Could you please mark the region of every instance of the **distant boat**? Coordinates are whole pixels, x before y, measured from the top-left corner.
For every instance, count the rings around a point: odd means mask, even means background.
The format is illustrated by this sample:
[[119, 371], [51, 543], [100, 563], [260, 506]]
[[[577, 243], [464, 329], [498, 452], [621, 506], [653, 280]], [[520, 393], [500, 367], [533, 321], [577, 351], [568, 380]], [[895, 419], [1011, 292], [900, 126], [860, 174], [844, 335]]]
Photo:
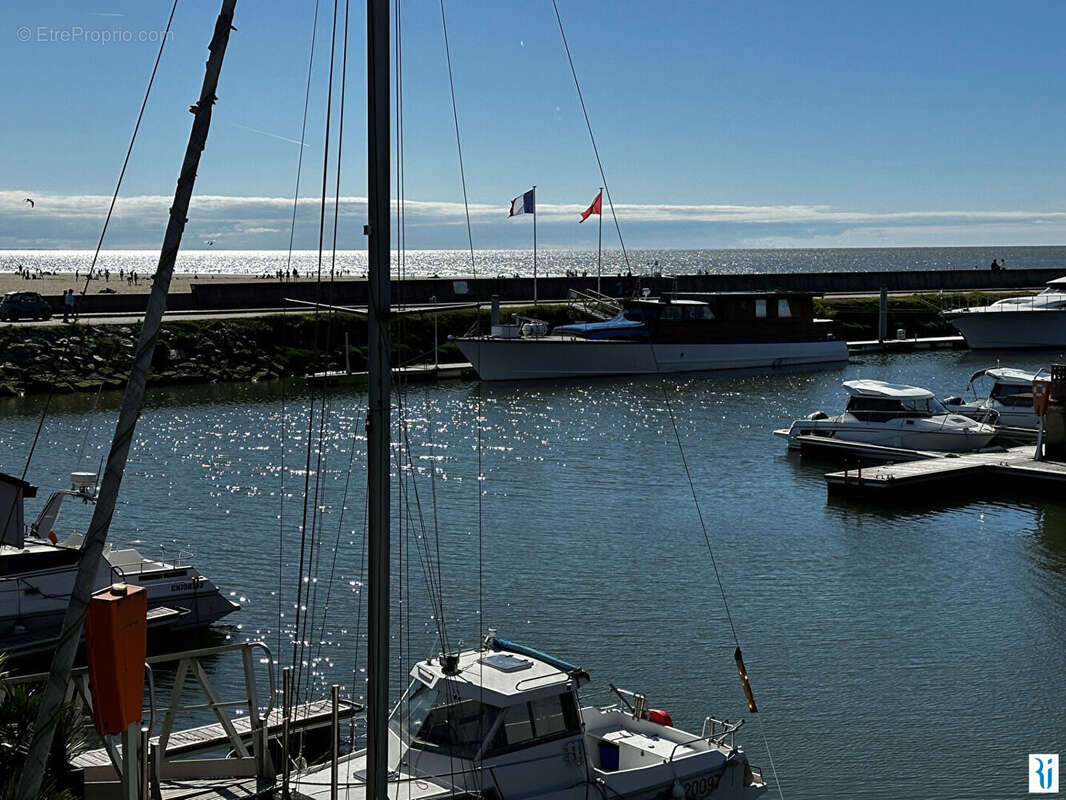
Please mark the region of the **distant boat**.
[[987, 306], [954, 309], [943, 312], [943, 316], [961, 332], [971, 349], [1006, 349], [1066, 347], [1066, 276], [1049, 281], [1042, 292], [1033, 296], [1009, 298], [997, 301]]
[[790, 292], [752, 293], [679, 294], [627, 300], [614, 318], [604, 321], [556, 326], [549, 335], [545, 323], [500, 324], [494, 318], [490, 335], [454, 338], [455, 343], [484, 381], [681, 373], [731, 369], [791, 367], [847, 361], [847, 344], [826, 331], [827, 321], [813, 319], [813, 294]]
[[917, 387], [874, 380], [855, 380], [842, 383], [849, 396], [844, 414], [831, 417], [822, 412], [816, 412], [793, 423], [787, 433], [789, 448], [799, 448], [798, 436], [817, 436], [889, 447], [928, 451], [969, 452], [985, 448], [997, 434], [996, 428], [950, 411], [937, 400], [931, 391]]
[[967, 404], [961, 397], [948, 397], [942, 402], [953, 413], [961, 414], [981, 422], [1003, 426], [1036, 430], [1039, 422], [1033, 408], [1033, 383], [1040, 374], [1011, 368], [997, 367], [977, 371], [970, 377], [967, 389], [973, 388], [974, 382], [985, 376], [993, 381], [987, 397]]
[[[23, 525], [22, 497], [34, 497], [37, 488], [15, 477], [0, 473], [0, 511], [7, 521], [0, 544], [0, 651], [21, 655], [51, 649], [59, 635], [76, 576], [81, 553], [82, 535], [76, 532], [60, 540], [53, 531], [64, 498], [69, 497], [89, 502], [95, 502], [95, 475], [91, 473], [72, 473], [72, 489], [54, 492], [31, 525]], [[119, 581], [143, 586], [148, 592], [148, 626], [153, 636], [166, 632], [188, 631], [205, 628], [240, 607], [222, 595], [218, 587], [190, 564], [144, 557], [136, 548], [105, 549], [93, 583], [94, 591]]]

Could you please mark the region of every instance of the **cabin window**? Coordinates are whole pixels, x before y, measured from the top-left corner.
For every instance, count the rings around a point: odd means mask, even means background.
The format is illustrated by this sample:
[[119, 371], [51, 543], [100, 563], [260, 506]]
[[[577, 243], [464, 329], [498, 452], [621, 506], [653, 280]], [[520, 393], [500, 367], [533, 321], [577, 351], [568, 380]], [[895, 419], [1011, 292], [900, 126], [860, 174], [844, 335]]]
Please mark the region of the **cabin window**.
[[501, 709], [470, 700], [437, 703], [441, 698], [434, 691], [421, 686], [408, 698], [405, 709], [401, 704], [403, 719], [400, 732], [413, 748], [438, 751], [460, 758], [474, 758]]
[[681, 307], [674, 305], [668, 305], [663, 307], [660, 314], [660, 318], [664, 320], [680, 320], [682, 317], [682, 311]]
[[764, 299], [755, 299], [755, 314], [756, 318], [765, 318], [767, 315], [767, 301]]
[[856, 397], [849, 397], [846, 409], [854, 418], [863, 421], [883, 422], [898, 418], [917, 415], [906, 412], [899, 400], [886, 398]]
[[996, 384], [991, 393], [991, 397], [1003, 405], [1010, 407], [1022, 407], [1033, 405], [1032, 389], [1032, 385], [1018, 385]]
[[709, 306], [703, 305], [695, 305], [691, 306], [686, 306], [684, 310], [684, 318], [691, 320], [707, 320], [714, 319], [713, 313]]
[[492, 754], [529, 746], [579, 732], [580, 728], [580, 719], [573, 696], [569, 693], [539, 699], [529, 703], [522, 703], [507, 708], [504, 712], [504, 718], [489, 749]]
[[777, 316], [780, 318], [789, 318], [792, 316], [789, 299], [782, 298], [777, 301]]

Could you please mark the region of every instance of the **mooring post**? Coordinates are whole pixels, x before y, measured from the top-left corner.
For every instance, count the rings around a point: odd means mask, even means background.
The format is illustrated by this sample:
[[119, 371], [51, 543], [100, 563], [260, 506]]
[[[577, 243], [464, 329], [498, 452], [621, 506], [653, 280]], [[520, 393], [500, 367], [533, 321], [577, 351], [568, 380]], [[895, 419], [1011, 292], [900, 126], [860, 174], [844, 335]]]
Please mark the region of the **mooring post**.
[[882, 285], [880, 289], [879, 317], [878, 336], [878, 340], [881, 344], [887, 339], [888, 325], [888, 293], [887, 286]]

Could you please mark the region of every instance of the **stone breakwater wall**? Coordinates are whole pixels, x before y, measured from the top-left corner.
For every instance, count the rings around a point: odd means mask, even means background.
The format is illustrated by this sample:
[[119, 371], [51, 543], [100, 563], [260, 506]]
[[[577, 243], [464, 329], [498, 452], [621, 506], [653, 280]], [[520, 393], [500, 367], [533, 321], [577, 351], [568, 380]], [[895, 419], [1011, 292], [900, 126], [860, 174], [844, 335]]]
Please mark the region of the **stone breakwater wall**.
[[[366, 369], [367, 330], [365, 318], [343, 315], [289, 313], [249, 318], [164, 322], [157, 343], [148, 385], [163, 385], [263, 381], [302, 376], [315, 371], [345, 368], [346, 360], [354, 372]], [[94, 391], [100, 386], [117, 389], [125, 386], [140, 325], [97, 325], [81, 322], [56, 326], [0, 325], [0, 396]], [[392, 327], [394, 365], [433, 362], [435, 335], [433, 313], [404, 315]], [[436, 334], [441, 362], [462, 361], [462, 355], [446, 337], [465, 333], [477, 321], [487, 330], [489, 310], [469, 309], [439, 314]], [[555, 325], [569, 319], [566, 307], [540, 306], [538, 315]]]
[[[163, 385], [262, 381], [298, 377], [320, 370], [343, 369], [347, 361], [353, 371], [365, 371], [367, 334], [365, 318], [349, 315], [287, 313], [229, 319], [164, 322], [154, 356], [149, 385]], [[0, 396], [95, 391], [99, 386], [120, 389], [125, 383], [140, 325], [97, 325], [81, 322], [67, 325], [40, 326], [17, 324], [0, 326]], [[433, 363], [435, 342], [439, 360], [445, 363], [465, 360], [447, 336], [465, 334], [476, 322], [484, 332], [489, 327], [487, 308], [439, 312], [435, 331], [433, 312], [400, 316], [392, 325], [394, 365]], [[957, 333], [940, 314], [941, 309], [989, 303], [1004, 293], [944, 293], [891, 296], [888, 311], [889, 330], [904, 329], [910, 335], [931, 336]], [[841, 297], [816, 300], [815, 315], [833, 320], [835, 334], [846, 339], [876, 338], [879, 314], [878, 297]], [[505, 309], [505, 314], [535, 315], [554, 326], [571, 320], [574, 310], [563, 304]]]
[[[1066, 275], [1066, 266], [1052, 269], [1012, 269], [994, 272], [989, 269], [787, 273], [762, 273], [649, 276], [604, 275], [599, 283], [603, 294], [629, 296], [646, 288], [653, 294], [672, 292], [794, 291], [831, 294], [878, 292], [882, 286], [893, 292], [922, 292], [1026, 289], [1043, 286], [1047, 281]], [[365, 306], [368, 298], [366, 280], [346, 279], [319, 287], [314, 281], [286, 282], [263, 280], [192, 283], [188, 292], [172, 292], [168, 297], [168, 310], [180, 311], [280, 308], [292, 305], [291, 300]], [[431, 278], [394, 281], [392, 295], [394, 302], [412, 304], [440, 302], [488, 302], [494, 294], [506, 302], [532, 302], [534, 285], [532, 278], [499, 276], [476, 278]], [[77, 297], [79, 313], [132, 313], [145, 311], [148, 294], [103, 294], [91, 292]], [[542, 277], [537, 282], [537, 296], [543, 301], [565, 301], [572, 289], [585, 292], [597, 290], [596, 276]], [[48, 296], [56, 312], [62, 313], [62, 296]]]

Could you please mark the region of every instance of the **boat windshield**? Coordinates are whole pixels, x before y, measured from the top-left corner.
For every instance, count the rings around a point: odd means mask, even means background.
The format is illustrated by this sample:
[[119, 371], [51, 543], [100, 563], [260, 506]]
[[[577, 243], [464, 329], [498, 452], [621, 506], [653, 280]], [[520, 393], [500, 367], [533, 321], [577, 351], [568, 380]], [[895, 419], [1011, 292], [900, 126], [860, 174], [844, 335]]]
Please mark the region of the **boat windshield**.
[[471, 759], [476, 755], [501, 709], [470, 700], [448, 697], [419, 683], [398, 707], [389, 725], [401, 740], [413, 748], [438, 751], [459, 758]]
[[936, 398], [902, 398], [850, 396], [845, 410], [857, 419], [868, 421], [887, 421], [900, 418], [918, 418], [950, 413]]

